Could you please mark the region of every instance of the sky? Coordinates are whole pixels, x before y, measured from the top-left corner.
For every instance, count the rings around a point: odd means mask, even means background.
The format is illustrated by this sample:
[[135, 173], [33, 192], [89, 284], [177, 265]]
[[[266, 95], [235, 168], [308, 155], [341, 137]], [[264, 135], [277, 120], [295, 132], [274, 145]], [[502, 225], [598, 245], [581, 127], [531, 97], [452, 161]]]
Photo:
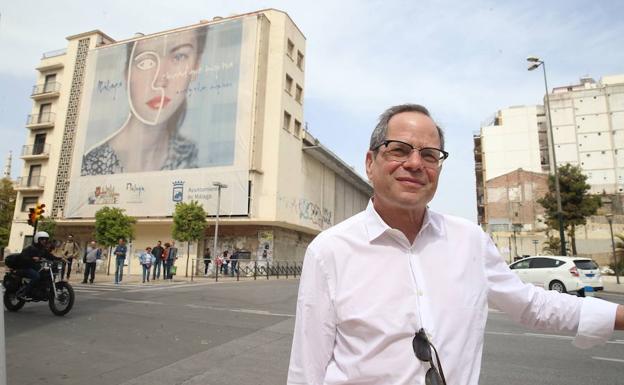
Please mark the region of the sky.
[[527, 72], [526, 56], [538, 56], [546, 61], [549, 88], [578, 83], [580, 77], [589, 76], [597, 80], [604, 76], [624, 73], [624, 2], [585, 0], [549, 1], [477, 1], [319, 0], [313, 1], [171, 1], [151, 0], [91, 2], [62, 0], [52, 1], [4, 1], [0, 4], [0, 141], [0, 161], [3, 168], [9, 151], [13, 152], [12, 177], [21, 176], [23, 163], [18, 157], [26, 139], [25, 121], [33, 106], [30, 94], [36, 79], [36, 68], [43, 53], [66, 47], [66, 36], [98, 29], [117, 40], [131, 38], [137, 31], [147, 34], [196, 23], [200, 20], [273, 8], [287, 12], [306, 37], [306, 59], [304, 119], [311, 134], [363, 176], [365, 155], [371, 132], [380, 113], [389, 106], [409, 102], [426, 106], [438, 124], [445, 130], [447, 151], [451, 153], [443, 167], [437, 194], [431, 204], [432, 209], [476, 221], [475, 179], [472, 136], [497, 110], [511, 106], [541, 104], [544, 96], [542, 71]]

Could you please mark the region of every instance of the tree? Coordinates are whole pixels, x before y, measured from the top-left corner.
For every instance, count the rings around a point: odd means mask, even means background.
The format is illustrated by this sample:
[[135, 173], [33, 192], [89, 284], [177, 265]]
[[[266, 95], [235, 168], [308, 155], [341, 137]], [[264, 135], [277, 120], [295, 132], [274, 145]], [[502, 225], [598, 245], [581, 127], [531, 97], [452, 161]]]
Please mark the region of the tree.
[[[575, 230], [577, 226], [586, 224], [586, 218], [595, 214], [601, 205], [601, 201], [599, 196], [589, 195], [590, 186], [587, 182], [587, 176], [583, 175], [580, 167], [568, 164], [558, 167], [563, 222], [571, 241], [572, 254], [577, 255], [575, 235]], [[555, 190], [555, 180], [553, 174], [548, 179], [549, 190], [543, 198], [538, 199], [538, 203], [542, 205], [546, 211], [546, 223], [551, 229], [558, 230], [559, 228]]]
[[110, 274], [110, 263], [112, 251], [112, 247], [116, 245], [119, 239], [131, 240], [134, 235], [133, 225], [137, 222], [135, 218], [125, 215], [123, 209], [107, 207], [106, 206], [96, 212], [95, 217], [95, 239], [100, 245], [109, 246], [107, 274]]
[[173, 214], [173, 222], [172, 235], [173, 239], [179, 240], [187, 243], [187, 250], [186, 269], [185, 276], [188, 276], [188, 271], [190, 252], [190, 242], [192, 241], [199, 240], [204, 233], [206, 225], [206, 213], [201, 205], [196, 201], [192, 201], [188, 203], [181, 202], [176, 204], [175, 210]]
[[558, 255], [560, 252], [561, 248], [560, 241], [559, 237], [552, 236], [548, 235], [546, 241], [543, 246], [542, 251], [544, 254], [549, 255]]
[[55, 237], [55, 232], [57, 224], [55, 220], [52, 218], [44, 216], [43, 216], [39, 219], [38, 224], [37, 231], [44, 231], [48, 233], [50, 237], [50, 239], [54, 239]]
[[8, 178], [2, 178], [0, 181], [0, 249], [4, 250], [4, 249], [8, 244], [14, 211], [17, 193], [13, 188], [13, 182]]
[[615, 261], [609, 264], [611, 268], [615, 271], [620, 273], [624, 271], [624, 233], [620, 233], [618, 234], [614, 234], [615, 239], [616, 237], [615, 249], [617, 260], [617, 270]]

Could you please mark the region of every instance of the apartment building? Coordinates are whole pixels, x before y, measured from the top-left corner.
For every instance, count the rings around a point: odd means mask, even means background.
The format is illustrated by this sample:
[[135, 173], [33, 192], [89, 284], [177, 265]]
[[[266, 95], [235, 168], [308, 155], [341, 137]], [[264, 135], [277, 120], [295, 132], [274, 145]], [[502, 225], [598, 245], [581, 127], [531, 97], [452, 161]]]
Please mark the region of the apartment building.
[[[140, 34], [118, 41], [98, 30], [68, 36], [66, 48], [44, 54], [38, 67], [32, 93], [33, 109], [26, 122], [26, 141], [21, 154], [24, 164], [17, 186], [18, 194], [8, 251], [17, 251], [30, 242], [33, 228], [26, 223], [28, 210], [38, 203], [46, 203], [48, 214], [57, 221], [57, 237], [70, 233], [84, 245], [93, 236], [95, 213], [104, 206], [119, 207], [138, 220], [131, 246], [133, 253], [159, 241], [171, 240], [172, 214], [178, 202], [198, 201], [208, 213], [209, 226], [202, 241], [191, 243], [191, 259], [201, 255], [204, 247], [212, 247], [216, 212], [220, 212], [218, 253], [236, 248], [247, 250], [250, 259], [301, 260], [307, 245], [318, 232], [364, 209], [373, 190], [369, 183], [311, 135], [304, 124], [306, 38], [286, 13], [272, 8], [246, 14], [200, 21], [196, 24], [150, 34]], [[216, 184], [225, 185], [219, 200]], [[186, 245], [178, 243], [180, 250], [186, 252]]]

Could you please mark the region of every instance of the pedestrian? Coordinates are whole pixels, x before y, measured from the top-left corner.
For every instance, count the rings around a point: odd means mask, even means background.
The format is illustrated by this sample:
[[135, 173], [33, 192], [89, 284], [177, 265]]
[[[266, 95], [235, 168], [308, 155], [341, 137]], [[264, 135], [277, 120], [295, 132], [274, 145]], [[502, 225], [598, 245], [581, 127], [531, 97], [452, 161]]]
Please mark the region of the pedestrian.
[[178, 249], [175, 245], [175, 241], [172, 241], [171, 244], [167, 243], [165, 244], [166, 248], [165, 271], [166, 272], [165, 279], [173, 280], [172, 269], [177, 258]]
[[123, 238], [119, 238], [118, 244], [114, 250], [114, 254], [116, 257], [115, 280], [115, 284], [120, 284], [122, 280], [123, 276], [123, 270], [126, 256], [127, 252], [127, 247]]
[[210, 248], [205, 248], [204, 255], [203, 253], [204, 272], [204, 276], [208, 276], [209, 266], [211, 262], [211, 253]]
[[230, 257], [230, 273], [232, 277], [236, 274], [237, 275], [239, 274], [238, 267], [238, 262], [240, 251], [241, 250], [237, 247], [236, 246], [235, 250]]
[[[66, 279], [69, 280], [70, 278], [73, 263], [75, 258], [77, 260], [80, 253], [80, 249], [79, 245], [75, 241], [73, 235], [69, 234], [66, 241], [62, 244], [61, 251], [62, 256], [67, 262], [63, 267], [61, 274], [61, 279], [63, 280], [66, 273]], [[76, 272], [80, 272], [79, 270]]]
[[152, 248], [148, 246], [145, 250], [139, 257], [139, 261], [142, 267], [142, 283], [149, 282], [150, 280], [150, 269], [152, 265], [155, 261], [155, 258], [152, 253]]
[[[153, 280], [160, 279], [161, 268], [163, 259], [162, 258], [164, 251], [164, 249], [160, 240], [156, 243], [158, 244], [152, 248], [152, 254], [155, 258], [155, 262], [153, 268], [153, 273], [152, 278]], [[164, 274], [164, 266], [163, 268], [163, 276]]]
[[228, 256], [228, 252], [226, 249], [223, 253], [221, 260], [221, 272], [223, 275], [227, 275], [228, 273], [228, 268], [230, 261]]
[[375, 193], [364, 211], [319, 234], [308, 246], [299, 287], [295, 326], [287, 384], [357, 384], [361, 385], [448, 384], [476, 385], [479, 381], [485, 327], [489, 304], [506, 313], [518, 323], [533, 328], [575, 332], [575, 345], [585, 348], [606, 342], [615, 328], [624, 330], [624, 307], [594, 298], [580, 298], [545, 290], [522, 282], [508, 267], [490, 238], [480, 227], [464, 219], [437, 213], [427, 207], [434, 196], [443, 162], [449, 155], [444, 149], [444, 133], [432, 119], [427, 109], [419, 105], [409, 104], [392, 107], [383, 113], [372, 135], [366, 158], [366, 171]]
[[88, 280], [92, 285], [94, 282], [96, 264], [97, 260], [101, 258], [101, 249], [97, 247], [96, 241], [92, 240], [87, 247], [84, 254], [83, 261], [85, 267], [84, 271], [84, 275], [82, 283], [86, 284]]

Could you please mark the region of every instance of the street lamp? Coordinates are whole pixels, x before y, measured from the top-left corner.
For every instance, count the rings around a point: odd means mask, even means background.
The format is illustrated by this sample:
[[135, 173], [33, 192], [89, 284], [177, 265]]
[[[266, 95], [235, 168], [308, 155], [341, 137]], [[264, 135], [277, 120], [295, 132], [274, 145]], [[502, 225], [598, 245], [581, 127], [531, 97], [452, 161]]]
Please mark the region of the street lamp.
[[[216, 219], [215, 226], [214, 241], [213, 250], [215, 257], [215, 261], [216, 261], [218, 257], [217, 252], [218, 230], [219, 220], [220, 209], [221, 189], [224, 189], [228, 187], [227, 185], [220, 182], [213, 182], [213, 186], [217, 187], [218, 194], [217, 198]], [[218, 266], [215, 264], [214, 265], [217, 270]], [[216, 273], [218, 275], [218, 269]]]
[[615, 249], [615, 245], [613, 231], [612, 224], [613, 214], [606, 214], [606, 217], [609, 224], [612, 247], [613, 258], [614, 262], [614, 269], [616, 277], [616, 280], [617, 284], [620, 284], [619, 276], [618, 271], [618, 263]]
[[537, 248], [537, 246], [539, 242], [540, 241], [535, 239], [533, 240], [532, 241], [533, 245], [534, 243], [535, 255], [538, 255]]
[[529, 64], [528, 69], [530, 71], [534, 70], [540, 66], [542, 66], [546, 94], [546, 103], [548, 119], [548, 130], [550, 145], [549, 147], [552, 160], [554, 174], [557, 209], [557, 214], [559, 226], [561, 253], [562, 257], [567, 255], [566, 250], [564, 229], [562, 205], [561, 200], [560, 185], [557, 166], [553, 133], [549, 96], [549, 92], [546, 75], [545, 62], [537, 57], [530, 56], [526, 59]]

